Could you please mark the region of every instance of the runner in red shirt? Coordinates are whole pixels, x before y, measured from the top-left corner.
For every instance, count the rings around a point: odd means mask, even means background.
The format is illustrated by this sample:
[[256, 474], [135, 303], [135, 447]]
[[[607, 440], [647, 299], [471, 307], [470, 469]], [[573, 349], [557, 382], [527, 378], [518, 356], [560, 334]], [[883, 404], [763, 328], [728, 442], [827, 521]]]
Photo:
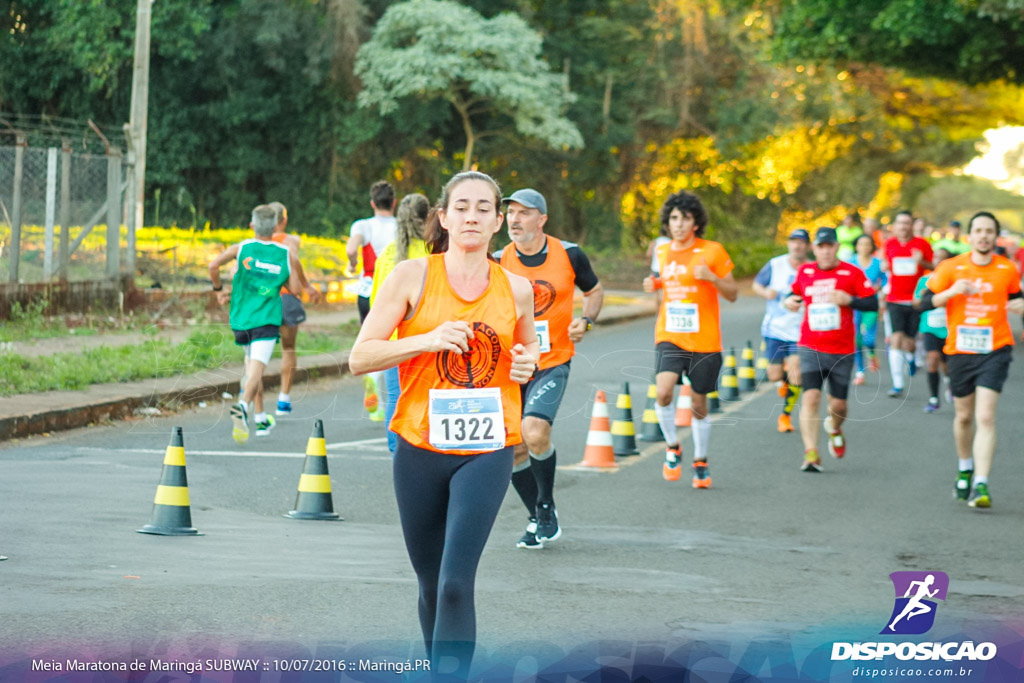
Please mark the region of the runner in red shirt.
[[823, 227], [817, 230], [813, 247], [816, 261], [799, 267], [791, 294], [784, 302], [785, 308], [796, 313], [804, 305], [804, 316], [798, 348], [803, 388], [803, 398], [800, 415], [800, 429], [805, 450], [802, 471], [821, 472], [821, 462], [817, 449], [821, 392], [826, 378], [829, 385], [829, 415], [825, 420], [829, 451], [836, 459], [845, 456], [846, 444], [841, 427], [847, 415], [847, 399], [854, 360], [856, 333], [853, 310], [871, 311], [878, 309], [878, 300], [874, 289], [864, 273], [857, 266], [837, 260], [838, 240], [835, 228]]
[[920, 318], [920, 314], [913, 306], [914, 293], [917, 283], [926, 270], [932, 269], [933, 250], [928, 240], [913, 235], [914, 218], [910, 211], [901, 211], [896, 215], [893, 225], [894, 236], [885, 242], [884, 251], [888, 268], [889, 290], [887, 296], [887, 307], [892, 329], [890, 340], [889, 357], [892, 387], [888, 393], [889, 397], [898, 398], [902, 396], [904, 387], [904, 365], [912, 362]]
[[955, 409], [954, 435], [959, 463], [959, 474], [954, 490], [955, 498], [967, 501], [971, 507], [987, 508], [991, 505], [988, 482], [996, 445], [996, 417], [999, 397], [1008, 374], [1014, 340], [1006, 314], [1024, 314], [1024, 300], [1021, 293], [1019, 272], [1010, 260], [994, 253], [1000, 228], [997, 219], [990, 212], [979, 212], [969, 221], [968, 236], [971, 252], [942, 261], [928, 281], [928, 288], [921, 300], [922, 310], [946, 306], [948, 334], [945, 345]]

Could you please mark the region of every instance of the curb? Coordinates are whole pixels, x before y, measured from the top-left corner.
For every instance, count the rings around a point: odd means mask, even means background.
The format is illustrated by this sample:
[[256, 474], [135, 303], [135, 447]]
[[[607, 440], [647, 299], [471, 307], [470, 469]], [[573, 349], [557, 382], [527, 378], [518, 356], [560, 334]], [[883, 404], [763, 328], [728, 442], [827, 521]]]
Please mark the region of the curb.
[[[111, 385], [96, 385], [84, 392], [81, 401], [62, 406], [48, 407], [18, 415], [0, 416], [0, 442], [41, 434], [84, 427], [95, 423], [131, 417], [138, 408], [163, 406], [188, 407], [203, 401], [218, 400], [224, 392], [236, 394], [243, 368], [222, 368], [218, 373], [206, 372], [184, 378], [167, 378]], [[295, 385], [313, 379], [328, 377], [340, 377], [349, 374], [348, 355], [347, 351], [336, 354], [322, 354], [304, 357], [296, 373]], [[657, 310], [651, 309], [632, 310], [619, 314], [610, 314], [599, 321], [602, 326], [623, 323], [655, 315]], [[266, 373], [263, 378], [264, 390], [280, 386], [280, 371]], [[10, 397], [6, 400], [23, 398], [38, 402], [46, 393], [17, 397]]]

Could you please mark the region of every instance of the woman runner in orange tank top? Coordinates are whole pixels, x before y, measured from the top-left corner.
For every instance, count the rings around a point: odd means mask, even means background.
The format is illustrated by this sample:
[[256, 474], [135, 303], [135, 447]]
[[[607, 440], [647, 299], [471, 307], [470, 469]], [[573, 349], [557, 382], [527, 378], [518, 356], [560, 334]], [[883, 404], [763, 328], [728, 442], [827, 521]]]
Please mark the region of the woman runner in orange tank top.
[[448, 655], [459, 662], [454, 676], [467, 678], [475, 644], [474, 584], [477, 565], [509, 483], [515, 444], [520, 443], [520, 387], [532, 377], [540, 353], [533, 321], [533, 289], [528, 279], [509, 273], [488, 258], [490, 239], [502, 226], [500, 188], [488, 175], [469, 171], [454, 176], [445, 187], [439, 205], [428, 220], [426, 239], [432, 256], [401, 262], [385, 281], [353, 347], [349, 362], [354, 375], [398, 366], [402, 391], [390, 429], [399, 435], [392, 473], [405, 543], [419, 583], [419, 618], [428, 656], [435, 666]]

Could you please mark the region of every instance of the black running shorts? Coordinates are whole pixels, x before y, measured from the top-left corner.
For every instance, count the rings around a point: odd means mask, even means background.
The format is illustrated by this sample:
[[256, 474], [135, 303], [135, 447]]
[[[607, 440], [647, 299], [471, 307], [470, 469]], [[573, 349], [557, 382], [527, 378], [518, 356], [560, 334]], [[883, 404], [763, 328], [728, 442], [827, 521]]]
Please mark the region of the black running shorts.
[[705, 395], [716, 391], [718, 379], [723, 363], [721, 352], [704, 353], [687, 351], [669, 342], [659, 342], [656, 346], [656, 373], [669, 372], [677, 374], [681, 383], [683, 374], [689, 378], [693, 393]]
[[560, 365], [538, 371], [530, 381], [521, 387], [522, 393], [523, 416], [540, 418], [552, 425], [557, 413], [568, 382], [570, 363], [566, 362]]
[[803, 391], [815, 390], [821, 390], [826, 380], [828, 381], [828, 392], [831, 397], [844, 401], [848, 395], [852, 371], [854, 363], [854, 354], [834, 354], [822, 353], [803, 346], [798, 347]]
[[247, 330], [232, 330], [235, 337], [236, 344], [242, 346], [248, 346], [254, 341], [267, 339], [278, 340], [280, 331], [278, 326], [270, 325], [265, 325]]
[[923, 332], [922, 337], [926, 352], [931, 352], [935, 351], [942, 352], [946, 340], [938, 337], [932, 333], [928, 332]]
[[301, 300], [291, 294], [281, 294], [282, 306], [282, 316], [283, 318], [282, 325], [293, 327], [297, 326], [306, 320], [306, 313], [302, 305]]
[[1000, 393], [1008, 375], [1009, 367], [1013, 357], [1012, 346], [1005, 346], [988, 354], [953, 354], [947, 357], [947, 365], [950, 377], [951, 389], [954, 396], [962, 398], [972, 395], [977, 387], [983, 387]]
[[916, 338], [919, 329], [920, 317], [920, 312], [915, 309], [910, 304], [892, 303], [888, 304], [888, 311], [893, 332], [899, 332], [913, 339]]

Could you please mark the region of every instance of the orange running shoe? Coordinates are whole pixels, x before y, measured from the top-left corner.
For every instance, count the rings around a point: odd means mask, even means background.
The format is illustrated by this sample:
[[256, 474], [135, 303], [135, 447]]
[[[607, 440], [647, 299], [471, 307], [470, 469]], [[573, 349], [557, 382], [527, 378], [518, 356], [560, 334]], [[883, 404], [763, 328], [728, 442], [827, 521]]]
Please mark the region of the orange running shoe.
[[698, 460], [693, 462], [694, 475], [692, 484], [693, 488], [702, 489], [706, 489], [711, 488], [712, 482], [706, 460]]
[[779, 415], [778, 419], [777, 428], [780, 433], [793, 432], [794, 428], [792, 424], [790, 415], [784, 413]]
[[667, 446], [666, 451], [666, 458], [663, 464], [663, 478], [667, 481], [679, 481], [681, 477], [681, 466], [682, 452], [681, 443], [674, 446]]

